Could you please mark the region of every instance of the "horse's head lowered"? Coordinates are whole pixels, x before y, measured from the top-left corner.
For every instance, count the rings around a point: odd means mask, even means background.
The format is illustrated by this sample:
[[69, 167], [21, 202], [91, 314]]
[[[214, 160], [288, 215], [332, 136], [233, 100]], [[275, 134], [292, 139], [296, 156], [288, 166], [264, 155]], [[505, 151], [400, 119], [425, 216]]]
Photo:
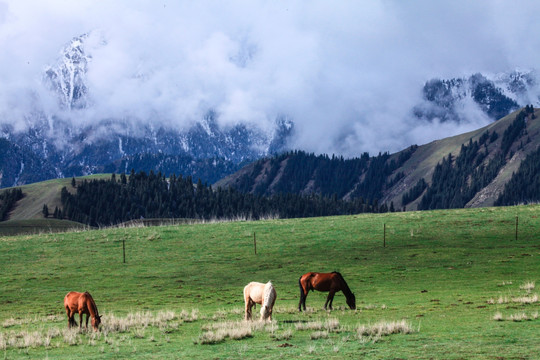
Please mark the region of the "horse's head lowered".
[[356, 303], [355, 296], [352, 292], [351, 295], [348, 297], [346, 299], [347, 305], [351, 308], [349, 309], [355, 310], [356, 308]]
[[94, 330], [94, 331], [98, 331], [99, 330], [99, 326], [101, 323], [101, 318], [97, 313], [95, 317], [92, 317], [91, 323]]

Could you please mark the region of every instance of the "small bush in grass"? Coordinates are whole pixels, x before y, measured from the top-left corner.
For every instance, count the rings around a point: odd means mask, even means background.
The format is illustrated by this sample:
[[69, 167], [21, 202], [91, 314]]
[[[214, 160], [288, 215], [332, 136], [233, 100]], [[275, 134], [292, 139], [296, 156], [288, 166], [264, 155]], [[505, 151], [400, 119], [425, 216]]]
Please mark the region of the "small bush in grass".
[[199, 319], [200, 314], [198, 309], [192, 309], [191, 312], [185, 311], [187, 310], [182, 310], [182, 311], [179, 317], [183, 322], [189, 322], [187, 323], [193, 322]]
[[508, 298], [509, 297], [503, 296], [498, 296], [500, 297], [496, 299], [492, 298], [487, 300], [487, 303], [490, 304], [506, 304], [510, 302]]
[[206, 324], [201, 328], [205, 331], [193, 342], [200, 344], [213, 344], [221, 342], [228, 338], [235, 340], [238, 340], [252, 336], [253, 331], [260, 331], [265, 330], [271, 332], [273, 332], [275, 328], [275, 322], [243, 321], [225, 321], [227, 322], [222, 322]]
[[535, 282], [533, 281], [528, 281], [520, 286], [520, 289], [523, 290], [530, 292], [531, 291], [535, 289]]
[[332, 332], [339, 332], [340, 328], [339, 319], [327, 319], [324, 323], [321, 321], [316, 321], [301, 323], [297, 323], [295, 326], [296, 330], [326, 330]]
[[512, 297], [512, 301], [515, 303], [526, 304], [532, 304], [538, 302], [538, 295], [536, 294], [534, 294], [530, 296], [524, 296], [513, 298]]
[[528, 320], [528, 316], [524, 313], [518, 313], [510, 315], [509, 320], [516, 322], [519, 322]]
[[141, 339], [145, 337], [145, 327], [140, 327], [142, 328], [135, 328], [133, 332], [134, 336]]
[[[178, 317], [174, 311], [161, 311], [155, 314], [148, 312], [140, 312], [130, 313], [125, 317], [118, 317], [113, 314], [108, 314], [106, 322], [104, 320], [102, 329], [104, 333], [116, 332], [123, 333], [138, 328], [145, 328], [149, 326], [159, 327], [162, 331], [167, 332], [177, 329], [178, 325], [170, 323]], [[187, 322], [195, 321], [198, 316], [198, 310], [195, 309], [190, 312], [183, 310], [179, 316], [180, 320]]]
[[316, 331], [310, 334], [311, 341], [312, 340], [324, 339], [328, 338], [329, 334], [328, 331]]
[[410, 324], [404, 320], [399, 321], [389, 322], [379, 322], [375, 324], [371, 325], [362, 325], [357, 328], [357, 336], [361, 341], [365, 342], [365, 337], [369, 337], [367, 341], [377, 342], [382, 336], [386, 336], [394, 334], [409, 334], [414, 332]]
[[272, 338], [277, 341], [290, 340], [292, 337], [292, 330], [290, 329], [279, 333], [280, 332], [275, 332], [271, 334], [271, 338]]
[[514, 297], [509, 299], [509, 298], [505, 296], [501, 296], [500, 295], [498, 299], [494, 299], [492, 298], [487, 300], [488, 305], [489, 304], [507, 304], [511, 302], [515, 303], [524, 304], [531, 304], [536, 303], [540, 300], [537, 294], [532, 294], [534, 295], [526, 296], [522, 296]]
[[77, 329], [65, 329], [62, 333], [63, 339], [65, 343], [71, 346], [77, 345], [79, 340], [79, 330]]
[[310, 322], [300, 322], [295, 324], [296, 331], [297, 330], [321, 330], [323, 327], [323, 323], [320, 321], [312, 321]]
[[242, 327], [238, 328], [232, 328], [228, 329], [224, 328], [218, 329], [214, 331], [208, 331], [203, 333], [198, 339], [197, 343], [202, 344], [215, 344], [223, 341], [227, 338], [237, 340], [252, 336], [252, 332], [250, 327]]
[[3, 321], [2, 325], [5, 329], [6, 328], [12, 327], [17, 325], [21, 325], [23, 322], [21, 319], [17, 319], [11, 318]]
[[528, 315], [524, 312], [516, 313], [509, 316], [505, 318], [504, 317], [500, 312], [498, 312], [494, 315], [493, 320], [498, 321], [511, 321], [515, 322], [530, 321], [538, 319], [538, 313], [537, 311]]

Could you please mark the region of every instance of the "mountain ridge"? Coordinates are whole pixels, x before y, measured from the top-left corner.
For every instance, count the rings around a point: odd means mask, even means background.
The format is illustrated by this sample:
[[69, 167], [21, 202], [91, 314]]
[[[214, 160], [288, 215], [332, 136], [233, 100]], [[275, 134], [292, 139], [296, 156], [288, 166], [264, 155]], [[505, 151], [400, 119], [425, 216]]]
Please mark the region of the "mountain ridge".
[[[104, 34], [94, 31], [72, 38], [61, 50], [55, 63], [44, 68], [41, 80], [46, 92], [32, 92], [32, 108], [28, 109], [23, 122], [15, 124], [0, 120], [0, 188], [20, 185], [48, 179], [87, 175], [104, 172], [155, 171], [167, 174], [180, 173], [212, 183], [240, 169], [244, 164], [274, 154], [293, 149], [294, 138], [298, 134], [294, 120], [285, 114], [274, 116], [272, 124], [266, 127], [240, 121], [226, 126], [220, 123], [220, 115], [209, 103], [201, 112], [200, 118], [192, 119], [182, 127], [173, 125], [165, 119], [135, 118], [127, 116], [112, 117], [97, 113], [95, 93], [88, 82], [89, 72], [95, 62], [92, 52], [107, 44]], [[540, 105], [538, 74], [533, 70], [518, 70], [494, 75], [475, 74], [453, 79], [432, 79], [426, 82], [422, 90], [423, 99], [412, 111], [416, 126], [432, 122], [470, 122], [472, 116], [481, 116], [495, 120], [526, 104]], [[58, 106], [53, 112], [43, 104], [52, 99]], [[144, 78], [144, 74], [133, 73], [135, 79]], [[47, 97], [41, 104], [39, 96]]]
[[[474, 186], [482, 186], [477, 192], [460, 207], [479, 207], [492, 206], [523, 160], [540, 146], [540, 110], [526, 107], [480, 129], [448, 138], [437, 140], [421, 146], [413, 146], [393, 154], [384, 153], [372, 158], [366, 153], [360, 158], [347, 159], [296, 152], [292, 152], [276, 157], [263, 159], [248, 165], [237, 172], [217, 182], [215, 186], [227, 187], [231, 186], [244, 191], [269, 195], [284, 192], [305, 194], [316, 193], [331, 197], [334, 193], [345, 200], [361, 196], [369, 201], [377, 201], [399, 209], [415, 210], [420, 208], [420, 204], [424, 196], [433, 184], [434, 173], [441, 167], [445, 160], [449, 163], [449, 171], [455, 171], [458, 161], [463, 162], [465, 158], [459, 155], [469, 153], [470, 164], [464, 164], [471, 171], [457, 192], [457, 198], [462, 200], [470, 196]], [[354, 169], [349, 174], [348, 184], [339, 190], [324, 191], [325, 183], [335, 178], [343, 178], [345, 168]], [[422, 179], [426, 185], [421, 193], [405, 205], [402, 198], [413, 189]], [[518, 129], [517, 134], [512, 137], [508, 130], [520, 119], [524, 122], [525, 129]], [[290, 164], [301, 161], [304, 170], [293, 169]], [[296, 179], [288, 184], [286, 179]], [[511, 145], [504, 145], [506, 140]], [[490, 176], [489, 180], [483, 179]]]

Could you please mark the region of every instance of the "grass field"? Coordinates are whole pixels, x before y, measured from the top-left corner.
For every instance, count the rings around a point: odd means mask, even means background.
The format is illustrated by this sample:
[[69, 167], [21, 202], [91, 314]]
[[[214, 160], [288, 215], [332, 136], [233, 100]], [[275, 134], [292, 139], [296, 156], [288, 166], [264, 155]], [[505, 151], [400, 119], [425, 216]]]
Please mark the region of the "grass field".
[[[540, 352], [540, 327], [538, 295], [540, 283], [540, 206], [375, 214], [337, 217], [109, 229], [0, 238], [0, 350], [5, 358], [314, 358], [422, 359], [537, 359]], [[298, 276], [309, 271], [340, 271], [357, 297], [357, 311], [348, 310], [342, 293], [335, 295], [333, 312], [322, 310], [326, 294], [313, 292], [307, 298], [308, 312], [298, 313]], [[100, 333], [69, 331], [63, 305], [63, 296], [70, 290], [89, 291], [93, 296], [104, 319]], [[249, 281], [273, 281], [278, 294], [273, 323], [243, 322], [242, 289]], [[122, 241], [126, 244], [126, 263], [123, 263]], [[254, 255], [254, 233], [258, 251]], [[386, 226], [386, 247], [382, 246]], [[516, 216], [519, 222], [516, 241]]]

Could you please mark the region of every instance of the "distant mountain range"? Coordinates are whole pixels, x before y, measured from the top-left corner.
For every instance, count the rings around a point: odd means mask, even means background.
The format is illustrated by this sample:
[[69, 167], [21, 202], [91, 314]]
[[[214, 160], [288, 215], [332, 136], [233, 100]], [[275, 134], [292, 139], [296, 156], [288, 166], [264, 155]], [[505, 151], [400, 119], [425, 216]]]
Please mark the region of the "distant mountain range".
[[[347, 199], [361, 198], [368, 203], [378, 203], [379, 209], [412, 210], [491, 206], [495, 204], [504, 205], [540, 201], [540, 162], [540, 110], [527, 106], [483, 128], [464, 134], [435, 141], [422, 146], [414, 146], [392, 155], [385, 153], [371, 158], [367, 153], [358, 158], [346, 159], [296, 151], [260, 160], [221, 180], [215, 185], [226, 188], [230, 186], [245, 192], [268, 195], [283, 193], [319, 194]], [[529, 192], [520, 190], [528, 188]]]
[[[77, 125], [58, 114], [50, 114], [42, 108], [28, 109], [25, 130], [19, 131], [12, 125], [0, 123], [0, 187], [9, 187], [54, 178], [78, 176], [102, 172], [128, 172], [132, 169], [190, 175], [211, 183], [238, 169], [241, 164], [286, 149], [288, 140], [294, 130], [294, 123], [285, 116], [277, 117], [272, 130], [239, 124], [225, 128], [218, 125], [218, 115], [210, 108], [205, 116], [184, 129], [148, 124], [136, 124], [128, 119], [98, 118], [89, 125]], [[86, 34], [72, 40], [62, 51], [57, 63], [44, 70], [43, 82], [56, 99], [65, 116], [76, 117], [79, 111], [92, 107], [92, 100], [89, 95], [86, 77], [91, 58], [85, 51]]]
[[[301, 151], [292, 151], [255, 161], [212, 185], [218, 198], [241, 193], [251, 193], [266, 196], [279, 195], [271, 201], [278, 206], [276, 213], [284, 212], [290, 216], [315, 216], [308, 214], [350, 213], [350, 206], [360, 212], [434, 209], [510, 205], [540, 201], [540, 110], [527, 106], [481, 129], [436, 141], [422, 146], [412, 146], [398, 153], [392, 154], [386, 153], [371, 157], [366, 152], [359, 158], [345, 159], [341, 157], [311, 154]], [[43, 218], [44, 205], [69, 215], [70, 211], [63, 202], [61, 193], [64, 186], [71, 192], [76, 191], [70, 179], [59, 179], [22, 186], [23, 198], [16, 201], [14, 209], [8, 211], [8, 220], [17, 221]], [[191, 179], [185, 178], [191, 189], [191, 197], [199, 191], [208, 194], [210, 188], [200, 183], [194, 186]], [[78, 184], [94, 179], [111, 179], [111, 175], [98, 175], [76, 180]], [[156, 154], [150, 162], [163, 162], [163, 158]], [[140, 178], [163, 179], [151, 174]], [[213, 214], [201, 212], [198, 216], [205, 218]], [[235, 188], [241, 192], [222, 190], [230, 187]], [[110, 197], [104, 197], [104, 203], [110, 203]], [[326, 203], [331, 208], [319, 208]], [[0, 199], [3, 207], [10, 207]], [[235, 195], [237, 202], [243, 197]], [[248, 199], [263, 198], [244, 196]], [[147, 161], [144, 157], [135, 161]], [[221, 204], [227, 208], [233, 204]], [[122, 196], [119, 191], [113, 196]], [[17, 194], [11, 190], [9, 196]], [[156, 201], [155, 197], [146, 200]], [[136, 202], [142, 199], [130, 199]]]
[[[149, 120], [141, 119], [99, 117], [98, 113], [92, 121], [75, 122], [78, 115], [94, 106], [87, 77], [92, 64], [92, 57], [87, 50], [89, 35], [74, 37], [62, 50], [57, 62], [44, 68], [42, 83], [57, 104], [60, 112], [51, 112], [38, 106], [27, 110], [23, 130], [0, 119], [0, 187], [8, 187], [55, 178], [78, 176], [104, 172], [159, 171], [167, 175], [173, 173], [187, 175], [212, 183], [238, 170], [247, 163], [289, 150], [296, 131], [294, 121], [285, 114], [276, 118], [272, 128], [261, 128], [253, 124], [239, 123], [226, 127], [220, 126], [219, 115], [209, 107], [204, 115], [184, 128], [162, 125], [157, 126]], [[496, 120], [527, 104], [540, 105], [539, 77], [535, 71], [514, 71], [509, 73], [494, 75], [477, 74], [467, 77], [447, 80], [435, 79], [427, 81], [422, 91], [423, 100], [411, 110], [418, 121], [462, 122], [473, 112], [484, 114]]]
[[413, 112], [416, 117], [429, 121], [437, 119], [442, 122], [452, 121], [460, 122], [471, 116], [474, 110], [480, 111], [488, 116], [493, 120], [497, 120], [526, 105], [540, 106], [540, 86], [538, 74], [534, 71], [515, 71], [493, 75], [485, 75], [477, 73], [467, 77], [448, 79], [431, 79], [425, 83], [422, 93], [424, 101], [414, 107]]

